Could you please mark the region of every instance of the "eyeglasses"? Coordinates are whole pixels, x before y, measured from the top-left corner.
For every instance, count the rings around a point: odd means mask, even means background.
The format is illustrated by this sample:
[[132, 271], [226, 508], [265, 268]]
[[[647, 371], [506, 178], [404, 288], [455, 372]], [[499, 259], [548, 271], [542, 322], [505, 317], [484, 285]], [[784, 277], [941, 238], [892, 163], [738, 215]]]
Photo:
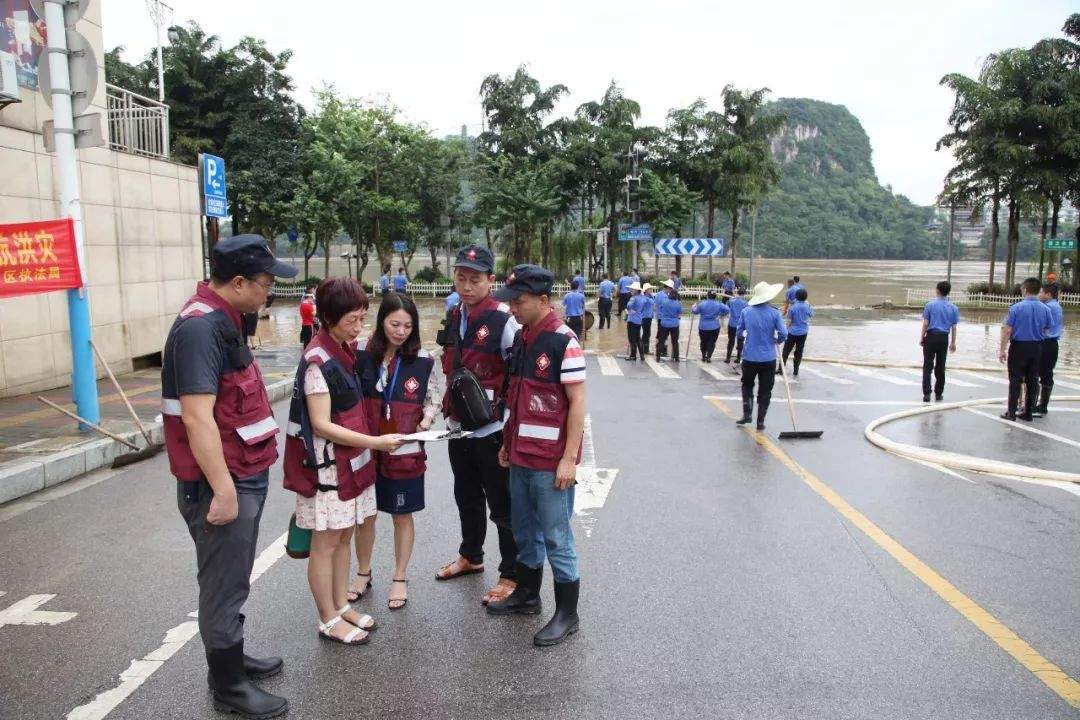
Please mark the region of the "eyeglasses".
[[264, 292], [269, 293], [272, 289], [273, 285], [273, 281], [268, 283], [264, 283], [254, 279], [249, 278], [245, 278], [247, 281], [260, 286], [264, 291]]

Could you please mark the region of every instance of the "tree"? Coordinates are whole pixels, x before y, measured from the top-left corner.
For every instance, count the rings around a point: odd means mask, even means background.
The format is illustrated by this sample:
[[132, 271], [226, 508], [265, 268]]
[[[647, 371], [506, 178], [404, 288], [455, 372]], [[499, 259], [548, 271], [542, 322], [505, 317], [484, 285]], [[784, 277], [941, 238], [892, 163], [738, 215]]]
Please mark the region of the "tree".
[[761, 111], [768, 88], [745, 92], [728, 85], [723, 90], [723, 119], [727, 130], [726, 135], [718, 135], [714, 143], [719, 159], [720, 171], [715, 182], [718, 204], [729, 213], [731, 220], [730, 252], [731, 256], [730, 270], [734, 273], [737, 251], [739, 222], [743, 212], [755, 206], [780, 180], [780, 169], [771, 152], [770, 138], [786, 124], [786, 118], [781, 114], [763, 114]]

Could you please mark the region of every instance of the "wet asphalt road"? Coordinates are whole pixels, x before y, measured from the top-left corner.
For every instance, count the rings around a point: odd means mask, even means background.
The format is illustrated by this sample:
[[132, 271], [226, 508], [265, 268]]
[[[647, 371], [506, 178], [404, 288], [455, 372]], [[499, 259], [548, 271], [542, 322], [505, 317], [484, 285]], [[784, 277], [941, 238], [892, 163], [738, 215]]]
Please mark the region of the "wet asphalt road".
[[[263, 686], [291, 699], [290, 718], [1033, 718], [1070, 718], [1078, 712], [906, 569], [747, 431], [737, 429], [723, 410], [738, 414], [738, 384], [722, 364], [718, 381], [692, 362], [675, 367], [678, 379], [661, 379], [646, 365], [616, 361], [622, 375], [605, 375], [594, 355], [588, 359], [590, 409], [597, 466], [619, 469], [607, 502], [579, 521], [577, 540], [582, 566], [582, 631], [561, 647], [538, 650], [529, 641], [553, 607], [548, 573], [543, 618], [490, 618], [482, 612], [478, 595], [496, 578], [497, 546], [489, 536], [489, 573], [437, 584], [432, 572], [454, 555], [459, 540], [448, 465], [442, 448], [430, 448], [426, 509], [418, 517], [408, 607], [391, 614], [384, 605], [391, 572], [392, 532], [386, 517], [380, 518], [373, 594], [360, 603], [381, 625], [369, 647], [347, 648], [319, 642], [303, 562], [281, 557], [256, 582], [246, 608], [249, 649], [283, 655], [287, 670]], [[965, 473], [958, 476], [885, 454], [862, 439], [865, 423], [919, 399], [918, 377], [889, 369], [862, 374], [828, 365], [806, 365], [834, 379], [803, 371], [795, 396], [825, 402], [797, 406], [804, 425], [826, 430], [823, 440], [782, 444], [780, 450], [1071, 677], [1080, 679], [1080, 495], [1065, 489]], [[193, 546], [176, 511], [174, 484], [161, 457], [123, 470], [90, 476], [44, 504], [0, 507], [0, 609], [31, 594], [57, 594], [39, 609], [78, 612], [78, 617], [57, 626], [0, 626], [0, 719], [59, 718], [118, 683], [118, 674], [153, 650], [196, 607]], [[960, 411], [886, 425], [882, 432], [897, 440], [1076, 471], [1078, 448]], [[106, 717], [119, 719], [216, 717], [206, 691], [201, 643], [196, 635]], [[272, 544], [285, 529], [294, 497], [280, 488], [280, 468], [274, 469], [259, 548]], [[1003, 396], [1004, 385], [956, 375], [975, 387], [946, 387], [947, 400]], [[1080, 442], [1080, 414], [1062, 412], [1045, 418], [1036, 427]], [[788, 424], [779, 382], [766, 433], [771, 438]], [[851, 399], [882, 404], [842, 405]]]

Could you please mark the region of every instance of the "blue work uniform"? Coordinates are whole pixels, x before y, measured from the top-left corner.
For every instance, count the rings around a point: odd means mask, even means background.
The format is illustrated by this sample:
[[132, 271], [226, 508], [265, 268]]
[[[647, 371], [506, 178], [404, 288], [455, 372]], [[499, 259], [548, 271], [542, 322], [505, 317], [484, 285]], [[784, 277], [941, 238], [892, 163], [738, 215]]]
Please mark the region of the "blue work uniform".
[[631, 277], [625, 274], [618, 280], [618, 294], [627, 294], [631, 291], [629, 289], [633, 281]]
[[384, 294], [388, 292], [391, 284], [390, 277], [387, 273], [380, 277], [380, 291]]
[[461, 299], [459, 293], [455, 290], [450, 293], [445, 299], [445, 310], [450, 311], [460, 303]]
[[789, 304], [796, 301], [796, 292], [805, 287], [800, 283], [795, 283], [787, 290], [786, 294], [786, 298]]
[[737, 327], [742, 313], [747, 306], [747, 301], [743, 298], [739, 296], [729, 299], [727, 306], [730, 312], [729, 327]]
[[575, 317], [581, 317], [584, 313], [585, 298], [584, 294], [579, 291], [574, 290], [565, 294], [562, 300], [566, 318]]
[[677, 276], [671, 279], [672, 282], [676, 291], [680, 290], [683, 284], [680, 277]]
[[711, 299], [707, 299], [693, 306], [692, 313], [700, 316], [699, 330], [704, 331], [708, 331], [719, 330], [721, 325], [720, 318], [729, 314], [729, 308], [725, 305], [717, 300]]
[[599, 289], [598, 294], [600, 299], [612, 299], [615, 287], [614, 283], [608, 279], [604, 279], [599, 285]]
[[812, 307], [808, 302], [796, 300], [788, 309], [787, 315], [790, 321], [788, 332], [794, 336], [804, 336], [808, 334], [809, 330], [809, 320], [814, 314]]
[[1003, 324], [1012, 328], [1011, 337], [1011, 342], [1034, 342], [1041, 341], [1046, 335], [1046, 331], [1050, 330], [1053, 324], [1053, 316], [1051, 310], [1035, 296], [1030, 296], [1014, 304], [1009, 309]]
[[1022, 384], [1026, 387], [1026, 403], [1022, 415], [1029, 420], [1039, 400], [1039, 375], [1042, 362], [1041, 353], [1044, 338], [1053, 325], [1053, 315], [1050, 309], [1035, 296], [1029, 296], [1011, 306], [1004, 321], [1004, 325], [1012, 328], [1008, 356], [1009, 387], [1006, 417], [1011, 419], [1016, 418]]
[[736, 290], [736, 284], [733, 278], [727, 278], [723, 280], [721, 288], [722, 292], [729, 295], [733, 295]]
[[661, 296], [656, 305], [656, 314], [659, 319], [659, 326], [665, 328], [677, 328], [679, 325], [679, 317], [682, 311], [682, 306], [680, 302], [665, 294]]
[[654, 318], [656, 313], [655, 310], [659, 297], [655, 295], [646, 295], [642, 294], [640, 296], [644, 301], [641, 311], [641, 318], [650, 320]]
[[572, 288], [575, 288], [579, 290], [584, 291], [585, 287], [585, 281], [584, 276], [578, 275], [573, 277], [572, 282]]
[[408, 277], [402, 274], [394, 275], [393, 282], [395, 292], [402, 293], [406, 290], [408, 283]]
[[631, 297], [626, 306], [627, 312], [627, 322], [637, 325], [641, 324], [643, 316], [643, 312], [646, 307], [651, 307], [651, 302], [640, 293]]
[[1063, 311], [1057, 299], [1050, 299], [1044, 304], [1051, 312], [1051, 325], [1049, 329], [1045, 331], [1045, 338], [1050, 339], [1059, 339], [1063, 333]]
[[927, 332], [947, 333], [951, 332], [952, 327], [959, 323], [959, 311], [956, 305], [944, 298], [937, 298], [928, 302], [924, 307], [922, 317], [928, 321]]
[[776, 357], [775, 345], [786, 340], [788, 334], [778, 309], [766, 303], [753, 306], [748, 306], [741, 312], [738, 329], [739, 334], [745, 338], [744, 361], [753, 362], [774, 362]]

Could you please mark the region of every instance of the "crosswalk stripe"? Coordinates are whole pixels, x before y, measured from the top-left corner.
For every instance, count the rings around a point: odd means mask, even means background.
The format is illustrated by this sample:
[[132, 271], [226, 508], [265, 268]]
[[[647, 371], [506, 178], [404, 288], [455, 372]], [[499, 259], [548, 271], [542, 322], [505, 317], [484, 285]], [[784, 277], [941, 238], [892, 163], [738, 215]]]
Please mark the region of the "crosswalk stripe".
[[1059, 379], [1055, 376], [1055, 386], [1058, 386], [1072, 389], [1076, 389], [1080, 390], [1080, 385], [1073, 383], [1064, 381]]
[[597, 358], [600, 368], [602, 374], [610, 376], [624, 376], [622, 370], [614, 357], [603, 355], [598, 355]]
[[952, 374], [958, 374], [987, 382], [1003, 385], [1008, 385], [1008, 380], [1003, 378], [983, 374], [979, 374], [969, 371], [946, 371]]
[[695, 365], [715, 379], [721, 381], [740, 382], [741, 378], [738, 376], [725, 374], [710, 364], [707, 364], [701, 361], [694, 361]]
[[669, 379], [681, 379], [679, 375], [672, 369], [658, 362], [650, 357], [646, 357], [645, 360], [646, 365], [660, 378]]
[[855, 384], [854, 381], [844, 378], [837, 377], [820, 371], [811, 367], [804, 363], [801, 367], [802, 372], [806, 372], [839, 385], [851, 385]]
[[990, 413], [969, 407], [962, 408], [969, 412], [1007, 425], [1013, 428], [1029, 432], [1079, 448], [1080, 448], [1080, 442], [1052, 433], [1033, 427], [1028, 423], [1023, 421], [1006, 420]]
[[893, 377], [885, 373], [857, 366], [844, 364], [839, 364], [839, 366], [856, 374], [866, 377], [896, 385], [905, 386], [919, 386], [918, 382]]
[[[946, 383], [959, 387], [982, 387], [975, 383], [968, 382], [954, 378], [947, 370], [947, 374]], [[922, 371], [911, 368], [894, 368], [898, 371], [921, 378], [922, 374]]]

